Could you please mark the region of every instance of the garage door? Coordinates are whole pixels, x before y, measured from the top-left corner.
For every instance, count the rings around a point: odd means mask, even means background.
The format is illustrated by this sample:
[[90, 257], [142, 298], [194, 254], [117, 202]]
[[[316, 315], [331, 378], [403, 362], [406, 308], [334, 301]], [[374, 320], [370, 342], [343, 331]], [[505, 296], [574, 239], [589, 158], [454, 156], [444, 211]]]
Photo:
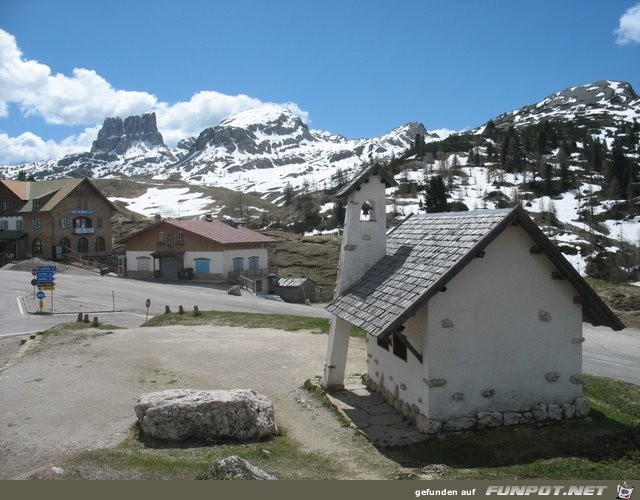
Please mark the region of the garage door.
[[160, 257], [160, 265], [162, 278], [169, 280], [178, 280], [177, 261], [175, 257]]

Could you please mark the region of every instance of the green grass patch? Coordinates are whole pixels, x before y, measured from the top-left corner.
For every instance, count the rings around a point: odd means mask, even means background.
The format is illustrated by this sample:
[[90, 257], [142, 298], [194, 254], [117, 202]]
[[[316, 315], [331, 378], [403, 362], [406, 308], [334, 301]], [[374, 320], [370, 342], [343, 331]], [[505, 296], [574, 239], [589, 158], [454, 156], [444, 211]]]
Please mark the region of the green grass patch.
[[608, 378], [589, 375], [585, 375], [585, 394], [591, 405], [592, 409], [597, 411], [609, 419], [631, 427], [640, 428], [640, 386]]
[[600, 377], [585, 376], [585, 396], [591, 404], [592, 412], [590, 418], [567, 422], [558, 425], [517, 427], [478, 431], [468, 436], [454, 436], [409, 447], [396, 447], [384, 452], [405, 467], [420, 468], [434, 463], [445, 464], [448, 468], [441, 477], [445, 479], [535, 479], [539, 478], [563, 480], [574, 479], [610, 479], [614, 477], [640, 477], [640, 386]]
[[148, 438], [141, 434], [137, 424], [132, 427], [130, 435], [115, 448], [102, 449], [90, 451], [77, 456], [64, 466], [67, 476], [85, 477], [93, 473], [88, 471], [99, 471], [110, 478], [161, 479], [201, 479], [210, 477], [209, 469], [214, 462], [232, 455], [237, 455], [280, 479], [298, 480], [313, 479], [338, 479], [341, 472], [340, 466], [328, 457], [303, 450], [298, 442], [289, 437], [285, 429], [279, 424], [280, 434], [269, 440], [247, 443], [169, 443]]
[[199, 315], [194, 317], [192, 313], [179, 314], [173, 313], [158, 315], [148, 320], [147, 326], [196, 325], [235, 326], [249, 328], [273, 328], [288, 331], [294, 331], [307, 330], [319, 333], [329, 333], [329, 320], [321, 318], [274, 314], [251, 313], [224, 311], [200, 311]]
[[67, 323], [54, 326], [40, 333], [42, 335], [48, 335], [52, 336], [72, 332], [81, 332], [92, 329], [96, 329], [102, 331], [106, 334], [112, 333], [113, 330], [123, 329], [121, 327], [114, 325], [101, 323], [97, 326], [93, 326], [91, 322], [87, 323], [81, 322], [76, 322], [72, 323]]
[[[250, 328], [273, 328], [288, 331], [310, 331], [314, 333], [329, 333], [330, 321], [324, 318], [320, 318], [290, 315], [252, 313], [225, 311], [200, 311], [199, 316], [194, 316], [192, 312], [182, 314], [174, 313], [164, 314], [152, 317], [145, 326], [195, 325], [232, 326]], [[363, 330], [354, 326], [351, 331], [351, 336], [363, 338], [367, 335]]]

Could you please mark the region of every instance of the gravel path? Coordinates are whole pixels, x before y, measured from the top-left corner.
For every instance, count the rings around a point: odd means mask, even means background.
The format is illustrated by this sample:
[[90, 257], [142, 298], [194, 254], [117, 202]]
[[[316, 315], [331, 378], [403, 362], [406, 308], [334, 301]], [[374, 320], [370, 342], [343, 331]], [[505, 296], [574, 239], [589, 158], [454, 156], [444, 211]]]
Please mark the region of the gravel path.
[[[25, 478], [37, 471], [55, 466], [74, 453], [87, 450], [114, 446], [124, 438], [135, 421], [134, 405], [141, 393], [170, 388], [224, 389], [250, 388], [266, 394], [274, 404], [276, 418], [305, 449], [330, 455], [353, 479], [375, 478], [375, 469], [396, 466], [381, 455], [353, 444], [353, 430], [341, 426], [335, 415], [299, 388], [304, 381], [322, 373], [327, 336], [305, 332], [287, 332], [271, 329], [249, 329], [226, 327], [177, 327], [139, 328], [109, 332], [91, 330], [80, 333], [63, 333], [41, 337], [24, 353], [0, 371], [0, 479]], [[351, 338], [347, 374], [365, 372], [366, 347], [363, 339]], [[373, 460], [377, 462], [374, 468], [362, 467]]]

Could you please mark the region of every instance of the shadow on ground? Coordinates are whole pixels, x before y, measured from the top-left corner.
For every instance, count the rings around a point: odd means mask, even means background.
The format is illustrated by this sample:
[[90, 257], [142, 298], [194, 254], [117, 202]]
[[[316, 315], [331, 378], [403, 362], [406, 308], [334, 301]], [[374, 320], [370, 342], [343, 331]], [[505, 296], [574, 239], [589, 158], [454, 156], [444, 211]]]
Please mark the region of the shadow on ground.
[[327, 394], [329, 401], [340, 413], [384, 455], [403, 467], [411, 469], [424, 469], [440, 463], [446, 469], [477, 469], [506, 468], [515, 474], [534, 477], [545, 477], [556, 468], [559, 478], [571, 473], [591, 475], [592, 470], [606, 477], [608, 467], [612, 467], [610, 474], [622, 470], [637, 471], [640, 463], [640, 428], [611, 419], [597, 411], [592, 411], [591, 416], [585, 419], [552, 424], [484, 429], [433, 438], [419, 432], [416, 427], [386, 402], [379, 394], [368, 391], [363, 385], [352, 379], [345, 384], [345, 389]]

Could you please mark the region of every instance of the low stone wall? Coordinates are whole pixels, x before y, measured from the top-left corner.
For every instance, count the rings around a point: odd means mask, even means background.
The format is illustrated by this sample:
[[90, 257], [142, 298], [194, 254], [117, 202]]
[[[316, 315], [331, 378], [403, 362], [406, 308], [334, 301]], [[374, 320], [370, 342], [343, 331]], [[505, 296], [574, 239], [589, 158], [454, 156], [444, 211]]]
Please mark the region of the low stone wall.
[[154, 272], [152, 271], [143, 271], [127, 270], [127, 276], [131, 278], [150, 279], [154, 278]]
[[381, 394], [387, 403], [391, 405], [409, 419], [414, 421], [419, 431], [431, 435], [450, 432], [458, 432], [476, 429], [555, 422], [588, 416], [590, 412], [588, 402], [583, 398], [578, 398], [572, 403], [566, 403], [559, 405], [542, 402], [535, 403], [528, 411], [517, 412], [511, 411], [493, 411], [479, 412], [475, 415], [445, 420], [429, 419], [421, 413], [416, 405], [411, 405], [401, 400], [398, 385], [392, 393], [383, 384], [383, 378], [380, 384], [376, 383], [369, 376], [363, 375], [363, 382], [368, 389]]

